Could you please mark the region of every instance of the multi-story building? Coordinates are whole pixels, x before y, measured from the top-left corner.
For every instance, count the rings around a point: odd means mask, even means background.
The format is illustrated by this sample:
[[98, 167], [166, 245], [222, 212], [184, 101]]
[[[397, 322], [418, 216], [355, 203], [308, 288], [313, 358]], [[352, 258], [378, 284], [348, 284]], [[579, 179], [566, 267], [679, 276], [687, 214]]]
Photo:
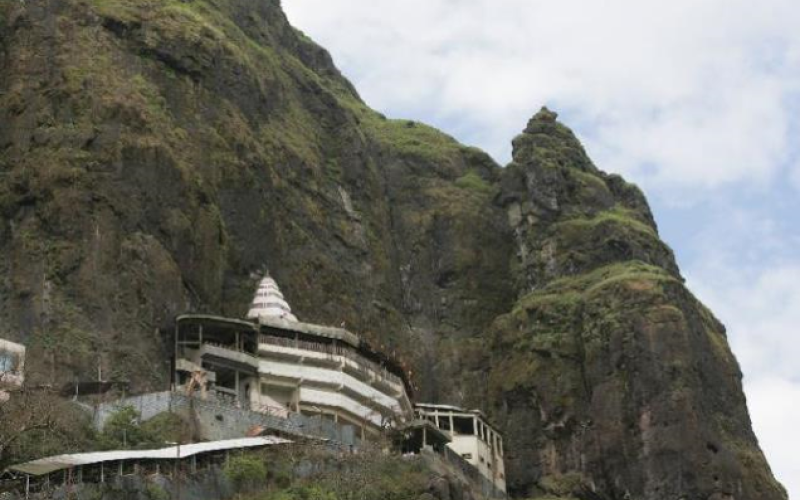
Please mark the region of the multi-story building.
[[413, 408], [410, 401], [411, 389], [404, 370], [396, 361], [376, 350], [356, 335], [344, 329], [304, 323], [297, 320], [274, 280], [268, 276], [261, 281], [246, 320], [194, 314], [181, 316], [176, 319], [175, 338], [174, 385], [179, 389], [229, 401], [238, 406], [285, 417], [291, 412], [320, 416], [358, 429], [363, 438], [378, 433], [383, 429], [413, 418]]
[[10, 391], [21, 388], [24, 383], [25, 346], [12, 342], [6, 340], [0, 339], [0, 403], [8, 400]]
[[450, 437], [450, 441], [446, 446], [476, 468], [485, 477], [492, 481], [499, 490], [506, 492], [506, 483], [503, 454], [503, 440], [501, 434], [491, 425], [487, 421], [484, 415], [478, 410], [467, 410], [454, 406], [430, 404], [415, 404], [415, 412], [417, 419], [431, 422]]

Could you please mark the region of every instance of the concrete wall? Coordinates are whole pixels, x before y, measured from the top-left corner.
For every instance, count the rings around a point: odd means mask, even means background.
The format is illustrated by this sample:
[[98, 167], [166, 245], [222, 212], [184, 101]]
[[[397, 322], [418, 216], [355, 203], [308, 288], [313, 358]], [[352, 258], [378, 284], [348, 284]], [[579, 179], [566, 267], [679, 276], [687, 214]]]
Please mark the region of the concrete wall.
[[238, 408], [212, 400], [204, 400], [166, 391], [137, 396], [111, 403], [104, 403], [94, 408], [94, 425], [101, 430], [113, 413], [125, 406], [133, 406], [141, 415], [143, 420], [147, 420], [161, 413], [168, 412], [176, 413], [186, 419], [195, 423], [202, 438], [208, 440], [221, 440], [243, 437], [252, 429], [258, 426], [295, 435], [326, 439], [345, 446], [356, 446], [360, 444], [352, 427], [339, 425], [328, 420], [291, 413], [287, 419]]

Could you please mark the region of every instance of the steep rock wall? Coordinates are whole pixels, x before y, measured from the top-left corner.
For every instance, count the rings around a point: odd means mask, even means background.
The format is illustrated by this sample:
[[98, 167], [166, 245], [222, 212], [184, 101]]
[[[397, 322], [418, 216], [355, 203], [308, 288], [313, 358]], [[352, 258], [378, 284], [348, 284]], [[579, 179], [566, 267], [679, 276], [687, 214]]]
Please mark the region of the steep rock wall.
[[167, 381], [161, 334], [176, 313], [191, 311], [242, 316], [260, 274], [269, 268], [302, 320], [346, 326], [409, 361], [422, 400], [474, 405], [489, 411], [507, 433], [509, 480], [515, 493], [576, 495], [588, 498], [786, 498], [771, 475], [750, 428], [738, 370], [720, 324], [684, 287], [670, 249], [660, 240], [643, 194], [620, 178], [599, 172], [573, 135], [547, 110], [537, 115], [515, 142], [514, 162], [502, 170], [486, 155], [420, 123], [388, 119], [366, 107], [323, 50], [289, 25], [276, 0], [0, 0], [0, 336], [28, 344], [31, 380], [57, 385], [98, 376], [131, 381], [136, 390], [165, 389]]

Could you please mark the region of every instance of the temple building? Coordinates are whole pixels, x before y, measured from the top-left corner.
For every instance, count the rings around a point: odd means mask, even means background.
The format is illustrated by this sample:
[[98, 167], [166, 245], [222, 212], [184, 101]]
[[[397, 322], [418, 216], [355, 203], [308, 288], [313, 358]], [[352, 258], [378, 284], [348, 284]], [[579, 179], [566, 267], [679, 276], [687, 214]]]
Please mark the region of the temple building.
[[12, 342], [6, 340], [0, 339], [0, 403], [7, 401], [10, 396], [10, 392], [21, 388], [24, 383], [25, 346]]
[[467, 410], [454, 406], [430, 404], [416, 404], [415, 410], [416, 421], [428, 421], [450, 438], [446, 446], [459, 455], [488, 479], [502, 492], [506, 492], [506, 482], [504, 465], [503, 440], [501, 434], [492, 426], [488, 423], [484, 415], [479, 410]]
[[344, 329], [299, 322], [273, 278], [267, 276], [260, 282], [246, 320], [196, 314], [183, 315], [176, 319], [174, 342], [174, 384], [177, 389], [206, 398], [213, 398], [256, 411], [286, 417], [293, 412], [330, 419], [342, 425], [351, 425], [364, 439], [414, 418], [410, 399], [411, 387], [404, 370], [396, 361], [376, 350], [356, 335]]

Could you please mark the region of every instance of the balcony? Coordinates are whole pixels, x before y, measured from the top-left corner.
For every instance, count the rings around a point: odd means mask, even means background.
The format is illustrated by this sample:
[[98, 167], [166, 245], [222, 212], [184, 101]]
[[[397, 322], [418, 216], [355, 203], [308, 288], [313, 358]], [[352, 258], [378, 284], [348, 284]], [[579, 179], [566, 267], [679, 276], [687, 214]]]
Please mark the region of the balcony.
[[263, 345], [280, 347], [285, 349], [298, 350], [318, 354], [313, 358], [335, 361], [345, 359], [345, 371], [367, 382], [390, 387], [393, 392], [402, 391], [404, 382], [398, 377], [376, 363], [362, 356], [350, 347], [325, 343], [275, 337], [261, 334], [258, 342]]
[[255, 355], [239, 350], [232, 346], [210, 343], [203, 343], [199, 349], [199, 354], [202, 359], [208, 356], [232, 362], [237, 364], [246, 366], [255, 371], [259, 369], [259, 363], [258, 359]]

